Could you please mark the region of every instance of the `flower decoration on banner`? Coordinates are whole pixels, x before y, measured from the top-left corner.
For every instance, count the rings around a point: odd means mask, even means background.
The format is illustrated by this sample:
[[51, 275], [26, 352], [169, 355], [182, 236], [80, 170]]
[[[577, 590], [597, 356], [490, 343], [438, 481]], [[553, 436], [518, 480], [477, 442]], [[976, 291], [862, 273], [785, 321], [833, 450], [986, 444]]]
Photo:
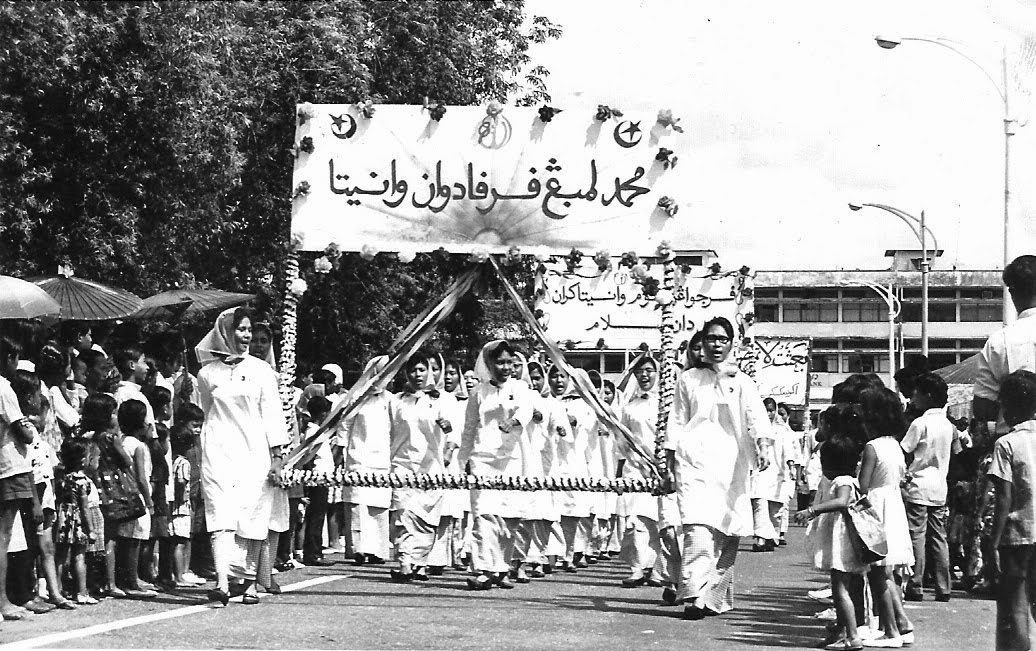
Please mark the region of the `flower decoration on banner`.
[[607, 250], [601, 249], [594, 254], [593, 259], [597, 266], [599, 271], [604, 272], [612, 268], [612, 263], [610, 255]]
[[751, 287], [744, 287], [741, 291], [742, 296], [749, 299], [753, 298], [754, 294], [754, 289]]
[[304, 102], [298, 106], [297, 113], [299, 124], [300, 126], [315, 116], [315, 108], [313, 104], [309, 102]]
[[314, 272], [321, 274], [328, 274], [333, 268], [333, 263], [325, 256], [320, 256], [314, 262]]
[[368, 261], [373, 260], [378, 253], [378, 249], [374, 246], [369, 244], [364, 244], [361, 248], [360, 254], [361, 258]]
[[360, 113], [364, 118], [369, 120], [372, 119], [375, 114], [376, 110], [372, 100], [368, 99], [357, 103], [357, 107]]
[[515, 265], [521, 262], [522, 255], [518, 246], [514, 245], [509, 248], [504, 259], [504, 263], [508, 265]]
[[289, 292], [296, 297], [300, 297], [308, 290], [308, 284], [303, 278], [294, 278], [289, 285]]
[[643, 294], [649, 298], [655, 297], [659, 292], [660, 284], [657, 278], [647, 277], [641, 282]]
[[714, 262], [709, 268], [711, 275], [716, 276], [722, 273], [722, 268], [719, 262]]
[[606, 347], [606, 343], [604, 338], [599, 338], [596, 343], [596, 348], [599, 349], [605, 349]]
[[437, 102], [433, 104], [426, 104], [425, 108], [428, 110], [430, 118], [436, 122], [440, 121], [446, 113], [447, 109], [446, 105], [440, 102]]
[[675, 301], [675, 297], [672, 291], [663, 289], [664, 290], [658, 290], [655, 296], [656, 303], [661, 306], [667, 306], [673, 304]]
[[669, 217], [673, 217], [677, 214], [679, 207], [674, 199], [668, 196], [663, 196], [657, 201], [657, 206], [663, 210]]
[[578, 267], [584, 255], [583, 253], [575, 248], [572, 248], [570, 252], [565, 257], [567, 268], [570, 273], [574, 273]]
[[488, 118], [495, 120], [503, 113], [504, 107], [499, 101], [493, 100], [487, 105], [486, 112]]
[[662, 240], [656, 249], [658, 256], [664, 260], [670, 259], [674, 257], [674, 252], [670, 240]]
[[629, 251], [622, 254], [619, 264], [620, 268], [624, 266], [632, 269], [639, 264], [639, 256], [633, 251]]
[[413, 261], [416, 257], [416, 251], [410, 250], [402, 250], [396, 253], [398, 261], [404, 264], [408, 264]]
[[674, 154], [673, 150], [663, 147], [661, 147], [655, 157], [655, 160], [663, 163], [663, 168], [668, 170], [676, 166], [678, 159]]
[[679, 133], [683, 133], [683, 128], [679, 126], [680, 119], [674, 117], [672, 111], [669, 109], [664, 109], [659, 111], [656, 121], [664, 127], [672, 128], [672, 130]]
[[468, 259], [468, 263], [481, 264], [489, 260], [490, 255], [488, 250], [483, 248], [480, 248], [473, 250]]
[[746, 312], [743, 316], [743, 320], [746, 326], [752, 326], [754, 323], [756, 318], [754, 312]]
[[308, 181], [302, 180], [296, 187], [293, 194], [293, 198], [300, 198], [305, 196], [309, 194], [311, 187]]
[[540, 121], [546, 123], [552, 121], [553, 117], [563, 111], [557, 108], [545, 105], [545, 106], [539, 108], [538, 112]]
[[598, 105], [596, 114], [594, 116], [596, 120], [604, 122], [612, 118], [619, 118], [623, 117], [623, 113], [621, 110], [604, 105]]
[[304, 245], [304, 235], [300, 232], [296, 231], [291, 233], [289, 244], [289, 250], [294, 253], [300, 251]]
[[648, 268], [644, 265], [638, 263], [631, 267], [631, 275], [636, 282], [642, 282], [648, 278]]
[[571, 350], [575, 348], [575, 346], [576, 342], [572, 340], [564, 340], [563, 344], [566, 349]]
[[739, 272], [742, 276], [749, 276], [751, 272], [750, 268], [746, 265], [742, 265], [744, 266], [740, 267]]
[[299, 151], [308, 154], [312, 154], [315, 148], [313, 138], [308, 136], [302, 138], [299, 144], [298, 149]]

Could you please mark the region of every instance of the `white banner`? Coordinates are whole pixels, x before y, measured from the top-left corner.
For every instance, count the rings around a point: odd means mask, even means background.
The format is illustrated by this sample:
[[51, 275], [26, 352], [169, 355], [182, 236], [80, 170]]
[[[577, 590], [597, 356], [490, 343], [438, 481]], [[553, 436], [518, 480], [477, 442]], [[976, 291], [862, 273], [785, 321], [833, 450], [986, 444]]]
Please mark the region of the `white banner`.
[[300, 123], [297, 129], [292, 228], [306, 250], [320, 250], [335, 242], [342, 250], [425, 251], [442, 247], [451, 252], [540, 247], [563, 253], [573, 248], [654, 251], [676, 206], [666, 189], [687, 187], [673, 178], [673, 164], [686, 146], [684, 136], [656, 114], [615, 115], [594, 107], [570, 107], [549, 117], [536, 108], [447, 107], [444, 114], [422, 106], [376, 105], [370, 118], [356, 105], [304, 105], [299, 105]]
[[[613, 269], [601, 272], [594, 263], [585, 261], [571, 274], [563, 262], [549, 263], [537, 279], [536, 307], [541, 322], [555, 342], [569, 342], [573, 348], [636, 349], [642, 342], [656, 350], [660, 345], [660, 308], [655, 299], [644, 296], [641, 285], [634, 282], [630, 268], [618, 266], [618, 259], [613, 259]], [[745, 317], [754, 310], [751, 296], [752, 278], [738, 272], [713, 274], [701, 267], [691, 267], [688, 273], [677, 273], [675, 297], [676, 343], [689, 340], [706, 320], [719, 316], [727, 318], [744, 335], [751, 333]], [[648, 271], [650, 277], [661, 280], [662, 266], [654, 263]]]
[[810, 380], [809, 365], [811, 350], [811, 339], [755, 337], [750, 346], [741, 346], [734, 350], [739, 368], [755, 380], [761, 396], [771, 397], [778, 402], [783, 402], [790, 405], [803, 406], [807, 404]]

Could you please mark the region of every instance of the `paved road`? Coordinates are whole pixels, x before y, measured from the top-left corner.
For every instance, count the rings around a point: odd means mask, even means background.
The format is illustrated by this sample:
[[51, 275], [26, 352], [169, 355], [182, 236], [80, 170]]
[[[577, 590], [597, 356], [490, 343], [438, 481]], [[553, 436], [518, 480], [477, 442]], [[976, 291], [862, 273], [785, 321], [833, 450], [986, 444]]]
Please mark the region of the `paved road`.
[[[556, 575], [510, 591], [470, 592], [464, 588], [464, 577], [458, 573], [403, 587], [389, 582], [385, 567], [357, 567], [341, 564], [326, 568], [309, 568], [279, 575], [283, 586], [295, 586], [280, 596], [264, 595], [261, 605], [247, 606], [235, 603], [219, 611], [202, 605], [202, 589], [164, 596], [153, 602], [104, 601], [98, 606], [0, 624], [0, 648], [161, 648], [482, 649], [650, 649], [814, 648], [823, 636], [823, 625], [811, 616], [819, 608], [805, 596], [807, 590], [822, 586], [825, 580], [804, 561], [801, 529], [792, 529], [791, 545], [774, 553], [751, 553], [743, 544], [737, 563], [736, 609], [725, 616], [694, 622], [680, 620], [681, 609], [661, 606], [658, 588], [625, 589], [617, 585], [626, 572], [616, 560], [574, 574]], [[917, 628], [917, 649], [992, 649], [994, 602], [956, 594], [952, 602], [909, 604]]]

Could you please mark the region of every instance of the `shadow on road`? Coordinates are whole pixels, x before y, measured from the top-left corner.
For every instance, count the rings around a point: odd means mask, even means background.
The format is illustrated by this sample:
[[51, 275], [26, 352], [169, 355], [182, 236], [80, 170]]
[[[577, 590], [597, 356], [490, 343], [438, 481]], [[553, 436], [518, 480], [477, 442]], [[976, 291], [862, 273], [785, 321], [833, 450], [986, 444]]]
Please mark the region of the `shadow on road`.
[[822, 623], [811, 616], [818, 610], [818, 603], [807, 598], [806, 587], [800, 584], [788, 587], [759, 587], [751, 595], [735, 599], [735, 609], [721, 618], [736, 632], [715, 639], [757, 646], [799, 648], [817, 646], [825, 635]]

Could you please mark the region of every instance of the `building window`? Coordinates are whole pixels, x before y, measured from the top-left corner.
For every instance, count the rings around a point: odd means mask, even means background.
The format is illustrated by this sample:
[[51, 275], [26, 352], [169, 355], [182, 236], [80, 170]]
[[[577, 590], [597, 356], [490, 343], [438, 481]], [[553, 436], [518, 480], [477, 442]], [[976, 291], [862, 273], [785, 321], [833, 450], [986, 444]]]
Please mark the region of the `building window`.
[[621, 373], [625, 370], [627, 361], [626, 354], [624, 353], [604, 353], [604, 373]]
[[839, 350], [839, 343], [837, 339], [817, 338], [813, 339], [812, 346], [813, 350]]
[[842, 306], [842, 320], [845, 322], [874, 322], [886, 320], [888, 315], [887, 305], [873, 301], [854, 301], [852, 302], [844, 302]]
[[599, 370], [601, 354], [596, 352], [588, 353], [584, 352], [580, 353], [570, 351], [565, 353], [565, 357], [569, 364], [575, 368], [581, 368], [585, 370]]
[[775, 303], [763, 303], [756, 299], [755, 306], [755, 313], [757, 322], [772, 323], [777, 323], [779, 320], [779, 306]]
[[887, 373], [889, 369], [889, 361], [887, 355], [865, 354], [858, 354], [855, 353], [844, 356], [843, 372], [850, 373]]
[[811, 368], [812, 372], [825, 373], [835, 373], [839, 372], [838, 364], [839, 356], [835, 354], [814, 353], [811, 357]]
[[796, 303], [784, 303], [784, 322], [838, 322], [838, 307], [836, 303]]
[[929, 321], [934, 322], [954, 322], [957, 320], [956, 307], [955, 303], [933, 302], [929, 302]]
[[999, 303], [965, 303], [960, 304], [960, 320], [963, 322], [998, 322], [1003, 320], [1003, 306]]
[[921, 322], [922, 312], [920, 303], [908, 303], [904, 302], [899, 317], [900, 322], [904, 323], [917, 322]]

